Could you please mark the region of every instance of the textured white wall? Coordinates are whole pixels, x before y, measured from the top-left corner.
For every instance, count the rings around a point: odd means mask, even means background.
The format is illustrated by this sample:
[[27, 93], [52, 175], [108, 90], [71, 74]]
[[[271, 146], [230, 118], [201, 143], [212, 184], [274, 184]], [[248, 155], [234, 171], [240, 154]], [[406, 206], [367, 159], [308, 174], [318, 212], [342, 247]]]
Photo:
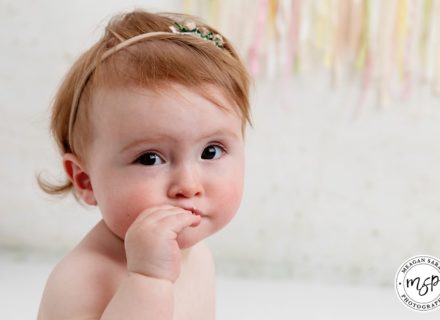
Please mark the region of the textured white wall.
[[278, 81], [258, 82], [254, 109], [255, 129], [249, 132], [248, 147], [248, 187], [241, 213], [228, 229], [218, 235], [215, 247], [223, 257], [234, 257], [233, 261], [242, 261], [241, 272], [267, 272], [280, 275], [291, 275], [298, 279], [322, 281], [381, 284], [391, 284], [397, 267], [407, 257], [424, 252], [436, 256], [440, 256], [440, 241], [438, 237], [440, 226], [440, 125], [440, 101], [421, 91], [406, 101], [397, 100], [386, 108], [378, 109], [371, 100], [358, 110], [356, 90], [346, 87], [333, 90], [323, 76], [314, 75], [288, 82]]
[[[377, 108], [372, 93], [361, 108], [357, 105], [357, 88], [343, 83], [334, 89], [324, 73], [292, 79], [261, 80], [256, 82], [253, 102], [254, 128], [248, 131], [247, 152], [248, 162], [246, 191], [242, 207], [236, 219], [224, 230], [209, 240], [222, 271], [247, 274], [288, 275], [300, 280], [356, 283], [391, 284], [397, 267], [409, 256], [422, 253], [440, 256], [438, 233], [440, 226], [440, 125], [440, 100], [431, 97], [425, 88], [417, 88], [411, 98], [404, 100], [398, 97], [386, 108]], [[39, 191], [34, 178], [36, 173], [46, 170], [53, 174], [61, 174], [61, 167], [48, 133], [49, 105], [60, 79], [76, 56], [100, 35], [102, 24], [109, 15], [121, 9], [132, 8], [134, 1], [6, 1], [0, 2], [0, 89], [0, 247], [19, 248], [25, 247], [40, 250], [66, 250], [77, 242], [100, 217], [96, 210], [82, 208], [70, 198], [55, 201]], [[181, 10], [181, 1], [135, 1], [136, 5], [156, 10]]]

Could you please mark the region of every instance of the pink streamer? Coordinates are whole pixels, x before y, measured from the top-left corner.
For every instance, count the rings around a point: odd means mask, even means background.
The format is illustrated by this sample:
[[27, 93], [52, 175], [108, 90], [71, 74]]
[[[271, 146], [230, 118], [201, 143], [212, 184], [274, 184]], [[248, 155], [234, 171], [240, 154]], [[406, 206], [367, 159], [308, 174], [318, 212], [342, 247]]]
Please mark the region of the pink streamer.
[[260, 52], [265, 34], [265, 29], [267, 16], [268, 4], [268, 0], [260, 0], [258, 4], [257, 21], [255, 39], [249, 51], [249, 64], [252, 75], [258, 75], [260, 71], [260, 65], [259, 60]]

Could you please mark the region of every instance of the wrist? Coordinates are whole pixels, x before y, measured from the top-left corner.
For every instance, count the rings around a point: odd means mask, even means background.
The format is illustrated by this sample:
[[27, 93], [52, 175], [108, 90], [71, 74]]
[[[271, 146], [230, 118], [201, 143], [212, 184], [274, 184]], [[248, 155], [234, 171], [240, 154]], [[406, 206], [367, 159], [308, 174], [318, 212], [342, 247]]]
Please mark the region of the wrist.
[[174, 285], [174, 281], [164, 278], [152, 276], [140, 272], [132, 271], [128, 271], [128, 277], [134, 280], [142, 281], [147, 282], [156, 283], [157, 285], [170, 286], [172, 287]]

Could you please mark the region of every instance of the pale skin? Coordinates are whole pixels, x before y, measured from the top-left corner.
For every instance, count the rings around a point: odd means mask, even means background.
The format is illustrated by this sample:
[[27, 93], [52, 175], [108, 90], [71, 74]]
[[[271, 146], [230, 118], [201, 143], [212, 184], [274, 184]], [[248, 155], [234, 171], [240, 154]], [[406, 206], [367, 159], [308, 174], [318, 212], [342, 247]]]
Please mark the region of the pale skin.
[[217, 88], [206, 86], [212, 96], [221, 103], [222, 108], [189, 88], [171, 83], [167, 89], [157, 92], [143, 88], [118, 88], [100, 89], [93, 94], [91, 115], [93, 130], [93, 141], [89, 147], [85, 159], [80, 159], [73, 154], [66, 154], [63, 159], [66, 172], [72, 181], [77, 194], [86, 204], [98, 206], [103, 218], [86, 236], [57, 266], [49, 277], [42, 299], [38, 319], [117, 319], [206, 320], [215, 318], [214, 263], [209, 250], [202, 241], [225, 226], [234, 216], [241, 200], [244, 170], [244, 145], [241, 119], [235, 106], [231, 105]]

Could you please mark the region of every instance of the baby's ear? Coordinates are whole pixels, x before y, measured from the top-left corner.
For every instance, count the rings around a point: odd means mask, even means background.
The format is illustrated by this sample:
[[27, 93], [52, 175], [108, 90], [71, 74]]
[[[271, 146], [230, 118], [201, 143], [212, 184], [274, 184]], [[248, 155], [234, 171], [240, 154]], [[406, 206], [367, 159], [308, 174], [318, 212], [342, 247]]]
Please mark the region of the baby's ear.
[[96, 205], [97, 203], [95, 198], [89, 174], [85, 171], [85, 167], [81, 161], [78, 157], [71, 153], [66, 153], [63, 157], [63, 164], [65, 171], [73, 185], [77, 196], [81, 199], [86, 203], [90, 205]]

